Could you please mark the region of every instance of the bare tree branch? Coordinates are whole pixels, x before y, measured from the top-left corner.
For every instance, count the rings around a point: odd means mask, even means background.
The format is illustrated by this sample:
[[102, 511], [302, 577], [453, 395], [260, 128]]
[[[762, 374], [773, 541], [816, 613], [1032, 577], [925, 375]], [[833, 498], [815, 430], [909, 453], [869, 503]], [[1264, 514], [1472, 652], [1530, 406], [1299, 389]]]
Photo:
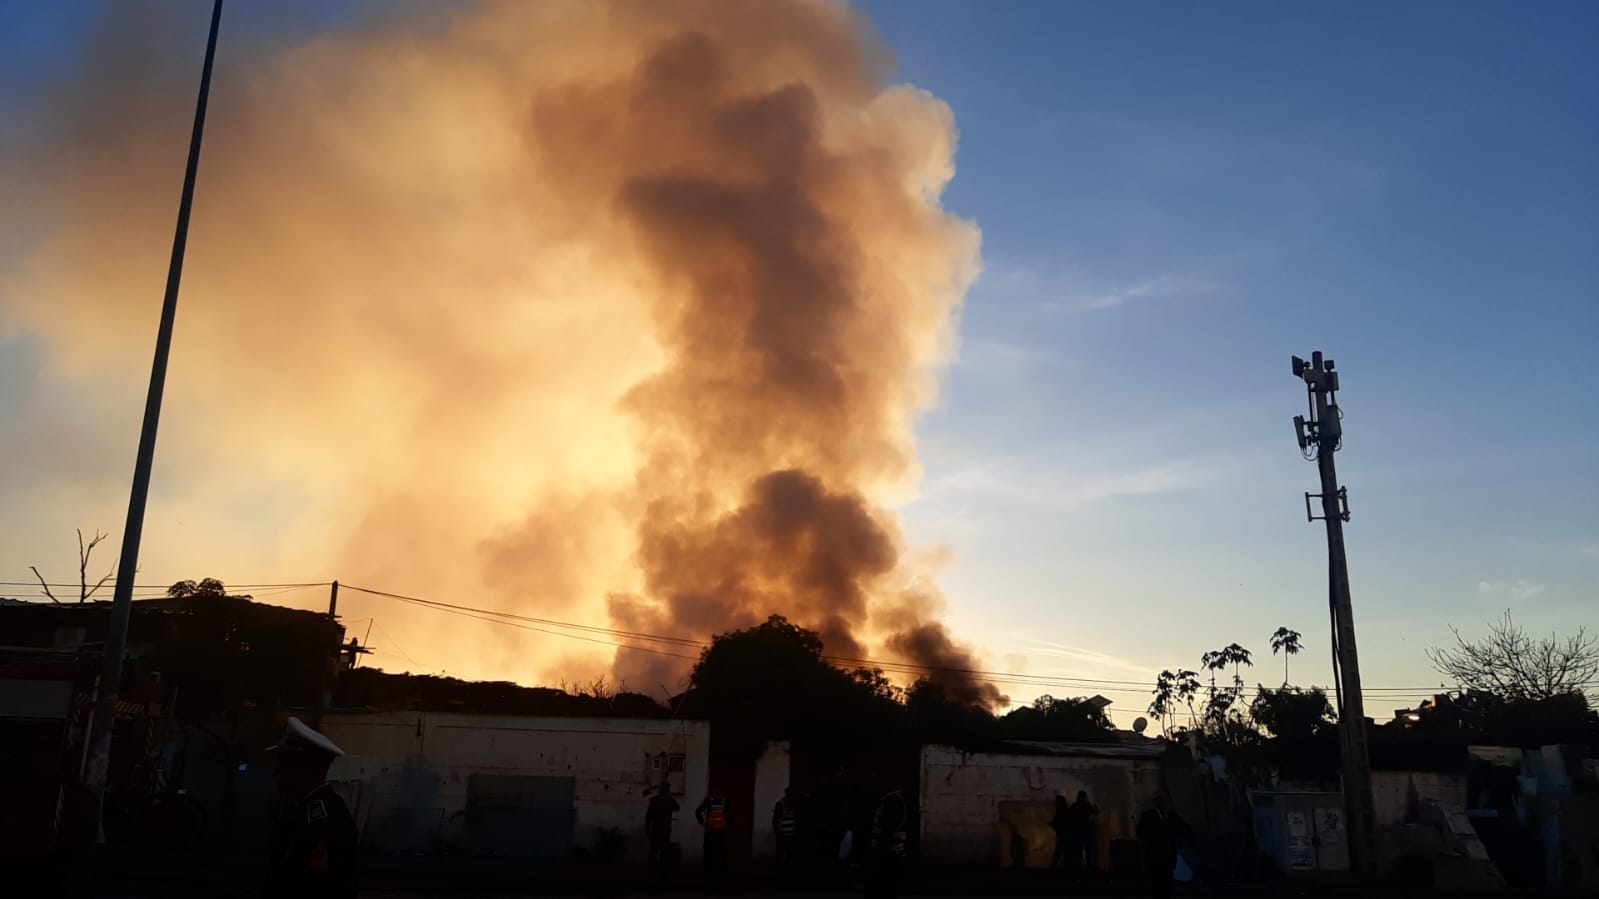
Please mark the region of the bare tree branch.
[[1484, 691], [1508, 698], [1544, 699], [1579, 692], [1599, 679], [1599, 637], [1590, 637], [1582, 627], [1562, 640], [1554, 632], [1544, 639], [1534, 639], [1515, 624], [1508, 609], [1500, 621], [1489, 623], [1489, 635], [1477, 641], [1468, 641], [1452, 626], [1457, 646], [1448, 649], [1428, 648], [1427, 655], [1435, 669], [1457, 681], [1464, 689]]
[[30, 570], [34, 573], [40, 584], [46, 596], [54, 603], [60, 605], [60, 601], [54, 596], [45, 580], [39, 572], [36, 566], [30, 566]]
[[76, 528], [80, 551], [80, 604], [88, 601], [114, 574], [114, 569], [110, 571], [91, 589], [87, 584], [87, 567], [93, 551], [107, 536], [97, 530], [94, 538], [85, 546], [81, 530]]

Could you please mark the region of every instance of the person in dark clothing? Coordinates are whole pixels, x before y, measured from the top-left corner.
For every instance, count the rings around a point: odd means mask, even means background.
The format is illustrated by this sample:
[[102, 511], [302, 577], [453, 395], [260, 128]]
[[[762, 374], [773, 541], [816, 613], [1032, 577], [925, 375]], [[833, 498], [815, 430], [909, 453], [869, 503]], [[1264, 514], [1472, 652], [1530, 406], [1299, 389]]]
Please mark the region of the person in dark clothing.
[[696, 818], [704, 831], [703, 862], [707, 888], [719, 888], [725, 880], [728, 867], [728, 833], [730, 821], [729, 807], [726, 798], [713, 792], [705, 798], [695, 811]]
[[1080, 790], [1070, 810], [1068, 833], [1069, 838], [1068, 855], [1069, 868], [1076, 874], [1080, 874], [1088, 865], [1092, 833], [1098, 810], [1091, 802], [1086, 791]]
[[670, 878], [670, 852], [673, 817], [681, 806], [672, 795], [669, 783], [663, 781], [649, 801], [645, 819], [645, 829], [649, 847], [648, 858], [650, 876], [653, 881], [664, 882]]
[[1051, 864], [1052, 868], [1067, 867], [1066, 857], [1068, 840], [1067, 835], [1070, 824], [1070, 807], [1064, 795], [1057, 794], [1054, 800], [1054, 812], [1049, 824], [1055, 836], [1055, 849]]
[[1173, 879], [1178, 853], [1178, 841], [1187, 831], [1186, 825], [1169, 807], [1165, 796], [1157, 794], [1152, 808], [1143, 812], [1138, 824], [1137, 835], [1144, 848], [1145, 859], [1151, 875], [1151, 895], [1157, 899], [1171, 896]]
[[791, 787], [787, 787], [783, 796], [774, 806], [772, 813], [772, 827], [776, 844], [776, 864], [779, 873], [788, 876], [792, 875], [800, 862], [799, 854], [800, 840], [800, 822], [798, 802]]
[[1054, 816], [1050, 823], [1056, 837], [1056, 850], [1052, 865], [1063, 867], [1074, 880], [1082, 873], [1094, 819], [1098, 811], [1089, 800], [1086, 791], [1079, 791], [1075, 803], [1068, 806], [1064, 796], [1057, 794]]
[[339, 747], [292, 716], [279, 743], [271, 748], [277, 753], [274, 780], [279, 791], [288, 801], [282, 809], [274, 832], [264, 895], [271, 897], [303, 897], [307, 899], [350, 899], [357, 895], [357, 834], [351, 812], [327, 781], [327, 773], [333, 760], [344, 753]]
[[869, 868], [866, 883], [867, 899], [896, 899], [907, 850], [909, 809], [903, 794], [896, 789], [882, 796], [872, 817]]

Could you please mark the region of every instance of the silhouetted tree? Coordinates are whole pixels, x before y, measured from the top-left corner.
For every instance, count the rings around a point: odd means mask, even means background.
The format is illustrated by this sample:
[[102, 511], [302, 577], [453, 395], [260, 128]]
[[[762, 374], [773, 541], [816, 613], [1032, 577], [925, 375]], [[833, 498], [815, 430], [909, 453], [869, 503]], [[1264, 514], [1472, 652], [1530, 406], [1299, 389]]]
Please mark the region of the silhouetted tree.
[[886, 678], [880, 671], [845, 671], [824, 660], [820, 635], [774, 615], [759, 626], [716, 636], [697, 662], [680, 714], [711, 719], [719, 756], [735, 758], [753, 758], [769, 739], [834, 745], [879, 738], [898, 723], [902, 711]]
[[923, 678], [906, 690], [905, 706], [911, 732], [917, 742], [948, 745], [970, 751], [976, 751], [993, 748], [1001, 739], [997, 718], [987, 711], [958, 701], [950, 696], [944, 686], [930, 679]]
[[1085, 698], [1068, 698], [1060, 699], [1047, 695], [1039, 696], [1030, 706], [1016, 709], [999, 719], [999, 732], [1005, 739], [1063, 742], [1107, 742], [1115, 739], [1114, 727], [1100, 706]]
[[1200, 691], [1201, 685], [1194, 670], [1180, 669], [1178, 671], [1164, 670], [1158, 675], [1153, 699], [1148, 708], [1148, 713], [1163, 723], [1163, 732], [1170, 734], [1175, 730], [1177, 714], [1180, 706], [1185, 706], [1190, 714], [1190, 726], [1197, 726], [1198, 720], [1193, 704]]
[[1326, 694], [1319, 688], [1302, 689], [1288, 687], [1272, 690], [1261, 686], [1250, 708], [1250, 718], [1260, 728], [1275, 737], [1308, 739], [1325, 731], [1334, 725], [1334, 713]]
[[1509, 699], [1548, 699], [1577, 692], [1599, 680], [1599, 637], [1589, 637], [1581, 626], [1562, 639], [1552, 632], [1547, 638], [1533, 638], [1515, 624], [1508, 609], [1502, 619], [1489, 625], [1489, 634], [1480, 640], [1468, 641], [1452, 626], [1457, 644], [1454, 648], [1428, 648], [1427, 654], [1435, 669], [1452, 678], [1466, 691], [1478, 691]]
[[1271, 739], [1259, 747], [1259, 759], [1275, 767], [1285, 776], [1325, 779], [1335, 776], [1339, 757], [1333, 710], [1324, 691], [1314, 688], [1303, 690], [1290, 687], [1271, 689], [1261, 686], [1248, 712], [1253, 725], [1271, 735]]
[[[80, 566], [80, 592], [79, 603], [85, 603], [113, 577], [114, 570], [109, 571], [91, 588], [87, 582], [87, 572], [90, 559], [94, 550], [107, 536], [97, 530], [94, 537], [85, 545], [82, 529], [75, 529], [78, 541]], [[30, 566], [30, 570], [34, 573], [45, 596], [57, 605], [61, 604], [36, 566]]]
[[[1245, 683], [1241, 674], [1241, 666], [1252, 666], [1252, 653], [1239, 644], [1233, 643], [1218, 650], [1204, 653], [1201, 658], [1201, 666], [1210, 672], [1210, 689], [1206, 701], [1204, 720], [1208, 726], [1219, 732], [1224, 729], [1230, 715], [1235, 715], [1234, 706], [1243, 696]], [[1221, 686], [1216, 683], [1216, 672], [1225, 670], [1230, 665], [1234, 670], [1231, 686]]]
[[1289, 657], [1301, 651], [1301, 636], [1298, 632], [1285, 627], [1280, 627], [1271, 635], [1270, 644], [1274, 655], [1282, 653], [1284, 663], [1284, 673], [1283, 686], [1287, 686], [1289, 682]]
[[[224, 585], [220, 580], [213, 578], [204, 578], [198, 582], [191, 580], [185, 580], [177, 582], [170, 586], [167, 591], [168, 598], [176, 598], [219, 597], [229, 596]], [[249, 595], [241, 595], [234, 598], [249, 599]]]

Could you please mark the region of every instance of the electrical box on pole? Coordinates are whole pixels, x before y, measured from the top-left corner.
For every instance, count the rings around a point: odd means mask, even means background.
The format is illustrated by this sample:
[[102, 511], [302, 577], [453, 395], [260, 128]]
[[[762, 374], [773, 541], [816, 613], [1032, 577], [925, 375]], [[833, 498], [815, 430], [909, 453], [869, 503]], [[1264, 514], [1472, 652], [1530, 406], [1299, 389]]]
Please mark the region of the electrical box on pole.
[[1322, 490], [1319, 494], [1305, 493], [1307, 519], [1325, 521], [1329, 560], [1329, 607], [1331, 622], [1335, 687], [1338, 709], [1346, 824], [1352, 870], [1360, 875], [1371, 876], [1376, 870], [1375, 826], [1367, 729], [1352, 612], [1343, 525], [1350, 518], [1347, 490], [1338, 485], [1333, 455], [1342, 447], [1342, 413], [1337, 401], [1339, 378], [1334, 362], [1316, 351], [1308, 361], [1296, 356], [1292, 357], [1292, 373], [1307, 385], [1308, 415], [1294, 417], [1298, 445], [1307, 459], [1317, 462]]

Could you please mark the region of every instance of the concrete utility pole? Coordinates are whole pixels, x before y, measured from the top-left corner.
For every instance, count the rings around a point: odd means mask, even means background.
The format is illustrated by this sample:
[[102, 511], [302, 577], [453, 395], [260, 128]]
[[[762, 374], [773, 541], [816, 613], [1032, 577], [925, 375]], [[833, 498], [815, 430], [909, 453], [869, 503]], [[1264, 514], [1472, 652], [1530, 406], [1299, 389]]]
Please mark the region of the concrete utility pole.
[[330, 633], [335, 635], [329, 658], [325, 660], [318, 700], [318, 704], [312, 724], [312, 728], [320, 730], [324, 714], [332, 705], [332, 693], [337, 675], [336, 670], [341, 658], [343, 647], [336, 630], [339, 582], [335, 579], [330, 586], [330, 591], [327, 616]]
[[[1295, 355], [1292, 359], [1292, 374], [1306, 382], [1310, 417], [1295, 416], [1296, 433], [1301, 452], [1318, 463], [1322, 493], [1304, 495], [1308, 520], [1325, 520], [1328, 541], [1330, 602], [1334, 655], [1334, 683], [1337, 694], [1347, 837], [1352, 871], [1367, 877], [1376, 871], [1375, 827], [1367, 733], [1351, 603], [1347, 563], [1342, 525], [1349, 517], [1347, 490], [1338, 486], [1333, 454], [1342, 447], [1341, 411], [1335, 402], [1339, 383], [1333, 360], [1316, 351], [1308, 363]], [[1315, 515], [1310, 500], [1319, 498], [1322, 515]]]
[[223, 0], [215, 0], [210, 26], [157, 339], [112, 604], [105, 642], [102, 672], [88, 730], [88, 758], [84, 774], [79, 873], [87, 876], [92, 854], [100, 838], [99, 827], [110, 759], [111, 739], [127, 637], [143, 525], [185, 251]]

